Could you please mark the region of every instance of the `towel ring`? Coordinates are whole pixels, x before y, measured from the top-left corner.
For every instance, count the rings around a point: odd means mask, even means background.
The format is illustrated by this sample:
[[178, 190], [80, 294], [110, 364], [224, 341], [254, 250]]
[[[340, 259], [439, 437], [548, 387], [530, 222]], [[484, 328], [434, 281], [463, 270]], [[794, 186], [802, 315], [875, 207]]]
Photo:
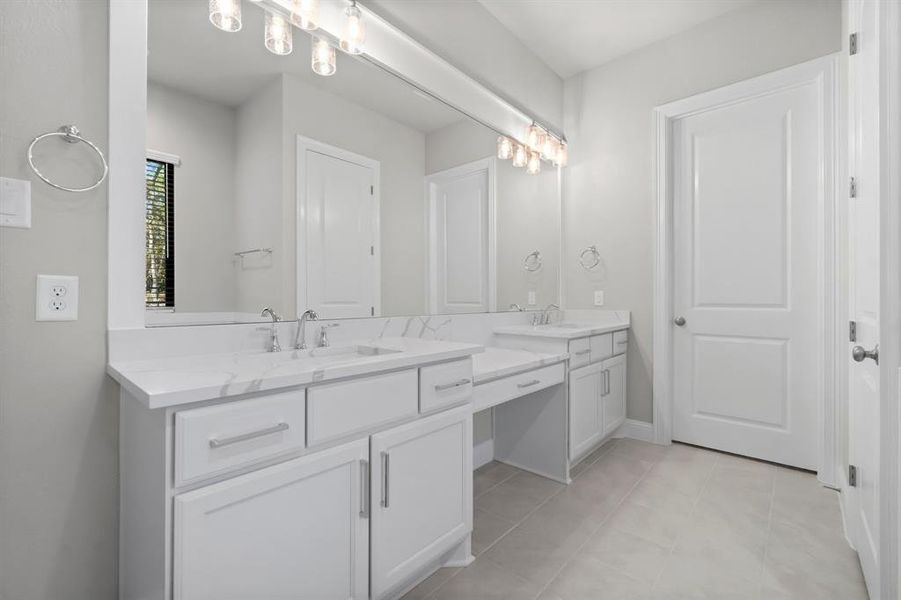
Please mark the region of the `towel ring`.
[[525, 270], [529, 272], [533, 272], [537, 271], [541, 268], [542, 264], [542, 259], [540, 251], [536, 250], [526, 256], [523, 261], [523, 266]]
[[[580, 265], [587, 270], [591, 270], [595, 268], [600, 264], [601, 260], [600, 254], [595, 245], [591, 245], [582, 250], [579, 256]], [[590, 255], [593, 260], [586, 262], [586, 255]]]
[[[63, 125], [57, 131], [45, 133], [34, 138], [29, 145], [27, 151], [27, 161], [32, 171], [44, 182], [53, 187], [64, 191], [77, 193], [90, 191], [101, 185], [106, 178], [109, 170], [108, 164], [101, 150], [92, 142], [81, 136], [80, 132], [75, 125]], [[36, 143], [41, 140], [49, 137], [62, 137], [66, 142], [74, 144], [78, 142], [82, 142], [88, 145], [99, 157], [103, 167], [103, 172], [99, 179], [93, 184], [89, 186], [80, 188], [72, 188], [57, 184], [41, 173], [34, 163], [33, 154], [33, 149]]]

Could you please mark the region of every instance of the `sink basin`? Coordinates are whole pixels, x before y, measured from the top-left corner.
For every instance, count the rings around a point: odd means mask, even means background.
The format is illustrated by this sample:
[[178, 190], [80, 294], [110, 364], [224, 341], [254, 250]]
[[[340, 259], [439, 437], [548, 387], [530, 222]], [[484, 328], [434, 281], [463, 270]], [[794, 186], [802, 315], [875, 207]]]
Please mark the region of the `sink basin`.
[[289, 361], [306, 361], [319, 364], [330, 364], [353, 361], [372, 357], [399, 353], [399, 350], [372, 345], [345, 345], [301, 350], [293, 350], [282, 352], [280, 358]]
[[581, 324], [573, 323], [550, 323], [552, 324], [541, 325], [540, 327], [548, 328], [571, 329], [583, 329], [587, 327]]

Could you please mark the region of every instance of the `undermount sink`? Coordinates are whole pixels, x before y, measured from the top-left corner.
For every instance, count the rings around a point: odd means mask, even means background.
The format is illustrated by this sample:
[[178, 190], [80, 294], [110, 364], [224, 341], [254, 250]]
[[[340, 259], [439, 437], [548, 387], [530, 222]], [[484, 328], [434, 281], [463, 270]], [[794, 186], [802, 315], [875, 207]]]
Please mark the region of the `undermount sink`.
[[574, 323], [550, 323], [548, 324], [538, 326], [541, 327], [550, 328], [573, 329], [581, 329], [586, 328], [586, 325]]
[[380, 346], [360, 344], [324, 347], [302, 350], [292, 350], [281, 353], [285, 359], [290, 361], [301, 360], [307, 360], [318, 363], [348, 362], [360, 359], [398, 353], [402, 350], [393, 349]]

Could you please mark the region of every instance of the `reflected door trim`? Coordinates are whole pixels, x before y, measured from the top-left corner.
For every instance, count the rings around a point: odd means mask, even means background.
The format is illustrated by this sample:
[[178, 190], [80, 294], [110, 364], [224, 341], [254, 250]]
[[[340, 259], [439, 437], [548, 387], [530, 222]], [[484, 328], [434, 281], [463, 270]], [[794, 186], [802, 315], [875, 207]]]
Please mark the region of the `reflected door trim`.
[[817, 430], [819, 456], [817, 468], [819, 480], [835, 486], [840, 458], [836, 431], [840, 423], [836, 398], [843, 376], [837, 366], [845, 363], [844, 356], [839, 363], [839, 332], [843, 331], [838, 286], [840, 266], [836, 249], [836, 234], [844, 219], [835, 195], [839, 188], [835, 157], [838, 56], [831, 55], [655, 108], [657, 140], [657, 244], [655, 258], [654, 345], [654, 426], [656, 443], [668, 444], [672, 441], [674, 388], [674, 343], [675, 263], [673, 143], [673, 125], [678, 119], [801, 86], [814, 86], [820, 101], [819, 127], [822, 134], [822, 154], [819, 158], [823, 187], [822, 193], [823, 202], [815, 218], [817, 236], [817, 273], [810, 275], [816, 278], [818, 294], [816, 310], [822, 327], [817, 340], [819, 419]]

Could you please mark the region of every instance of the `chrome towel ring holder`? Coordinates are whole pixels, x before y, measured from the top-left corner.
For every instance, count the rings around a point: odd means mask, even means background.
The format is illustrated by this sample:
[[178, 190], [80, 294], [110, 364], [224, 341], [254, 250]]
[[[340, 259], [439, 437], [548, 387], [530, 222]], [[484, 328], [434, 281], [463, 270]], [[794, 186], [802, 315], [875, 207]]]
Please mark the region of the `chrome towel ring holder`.
[[525, 270], [529, 272], [533, 272], [537, 271], [541, 268], [542, 264], [542, 257], [540, 251], [536, 250], [526, 256], [523, 261], [523, 266]]
[[[77, 193], [90, 191], [101, 185], [106, 178], [109, 170], [108, 164], [102, 151], [92, 142], [83, 137], [77, 127], [73, 125], [62, 125], [57, 131], [42, 134], [34, 138], [29, 145], [26, 153], [29, 166], [34, 173], [43, 181], [53, 187], [64, 191]], [[34, 163], [33, 150], [36, 143], [47, 137], [62, 137], [64, 141], [72, 144], [82, 142], [89, 146], [97, 155], [102, 163], [103, 171], [99, 179], [91, 185], [79, 188], [72, 188], [57, 184], [41, 173]]]
[[587, 270], [592, 270], [601, 264], [601, 257], [599, 252], [595, 245], [591, 245], [582, 250], [579, 256], [580, 265]]

